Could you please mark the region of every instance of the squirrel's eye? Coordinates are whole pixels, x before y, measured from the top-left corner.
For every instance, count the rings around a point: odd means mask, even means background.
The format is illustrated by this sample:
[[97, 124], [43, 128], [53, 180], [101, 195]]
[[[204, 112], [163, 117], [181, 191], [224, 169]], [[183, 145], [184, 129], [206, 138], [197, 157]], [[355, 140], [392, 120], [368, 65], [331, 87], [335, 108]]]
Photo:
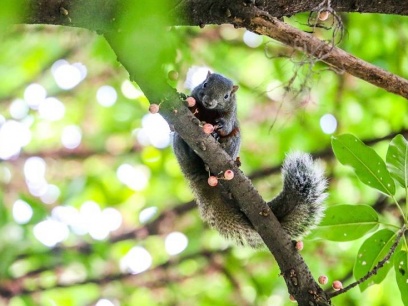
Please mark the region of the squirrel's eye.
[[224, 97], [224, 99], [228, 99], [229, 98], [229, 94], [226, 94]]
[[207, 82], [204, 82], [203, 85], [204, 88], [208, 87], [207, 86]]

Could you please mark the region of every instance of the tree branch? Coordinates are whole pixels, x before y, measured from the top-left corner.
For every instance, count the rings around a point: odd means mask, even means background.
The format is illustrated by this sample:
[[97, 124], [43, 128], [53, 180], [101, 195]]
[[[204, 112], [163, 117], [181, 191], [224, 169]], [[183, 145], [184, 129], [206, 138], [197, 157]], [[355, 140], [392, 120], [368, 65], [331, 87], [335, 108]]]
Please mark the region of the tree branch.
[[338, 295], [342, 294], [348, 291], [358, 285], [362, 283], [374, 275], [378, 273], [378, 270], [382, 268], [384, 266], [394, 253], [398, 245], [406, 230], [406, 228], [405, 224], [404, 224], [397, 234], [396, 238], [394, 242], [386, 256], [380, 261], [379, 261], [375, 267], [364, 276], [360, 278], [360, 279], [344, 288], [338, 291], [330, 293], [330, 297], [334, 297]]
[[[150, 72], [139, 68], [146, 63], [140, 63], [144, 59], [134, 57], [126, 48], [127, 42], [125, 37], [106, 35], [107, 40], [130, 75], [131, 79], [135, 80], [151, 102], [161, 101], [160, 112], [186, 142], [203, 160], [210, 168], [212, 173], [219, 173], [228, 169], [233, 170], [235, 174], [234, 179], [225, 183], [242, 210], [247, 216], [261, 236], [278, 263], [290, 292], [296, 299], [300, 305], [330, 305], [330, 301], [326, 297], [324, 292], [314, 280], [306, 264], [293, 245], [289, 236], [282, 228], [279, 222], [247, 177], [236, 167], [235, 163], [212, 136], [205, 134], [196, 124], [196, 119], [185, 105], [173, 88], [166, 85], [156, 76], [155, 83], [145, 74]], [[155, 67], [151, 67], [151, 71], [155, 71]]]
[[[252, 14], [259, 9], [275, 17], [291, 16], [300, 13], [314, 11], [324, 0], [265, 1], [261, 0], [250, 1], [246, 0], [241, 1], [229, 0], [222, 1], [212, 0], [201, 1], [195, 0], [173, 0], [168, 2], [172, 8], [170, 12], [174, 21], [174, 25], [195, 25], [233, 23], [232, 16], [240, 17], [243, 11], [244, 15]], [[51, 24], [90, 28], [98, 32], [110, 31], [115, 24], [115, 19], [118, 9], [126, 12], [127, 1], [115, 0], [95, 0], [91, 1], [73, 0], [26, 0], [21, 2], [21, 9], [24, 13], [22, 23], [41, 24]], [[331, 2], [331, 8], [338, 12], [351, 12], [408, 15], [408, 2], [393, 0], [386, 0], [374, 2], [369, 0], [354, 1], [348, 0], [340, 0]]]
[[[163, 286], [168, 284], [170, 274], [162, 271], [165, 270], [184, 261], [194, 259], [201, 257], [207, 258], [210, 261], [214, 261], [215, 256], [228, 253], [231, 249], [224, 249], [226, 250], [212, 251], [202, 251], [180, 257], [170, 259], [164, 263], [139, 274], [123, 273], [112, 273], [99, 276], [98, 277], [88, 278], [81, 281], [76, 281], [67, 283], [65, 282], [57, 282], [50, 286], [45, 287], [40, 285], [29, 289], [24, 287], [23, 279], [18, 279], [11, 282], [6, 281], [0, 285], [0, 296], [6, 298], [10, 298], [14, 296], [29, 295], [48, 290], [59, 288], [66, 288], [88, 284], [104, 285], [113, 281], [131, 279], [137, 286], [141, 286], [154, 288]], [[149, 280], [147, 283], [144, 277], [145, 275]]]
[[[244, 1], [195, 1], [191, 0], [181, 1], [173, 0], [172, 7], [173, 19], [170, 24], [199, 25], [229, 23], [272, 38], [315, 57], [340, 71], [344, 71], [388, 91], [408, 98], [408, 81], [353, 56], [329, 43], [320, 40], [289, 25], [274, 18], [314, 10], [325, 1], [291, 1], [287, 3], [272, 1], [262, 1], [262, 4], [255, 1], [258, 6], [250, 5]], [[100, 32], [112, 32], [120, 26], [117, 21], [121, 15], [126, 17], [128, 1], [120, 2], [113, 0], [77, 1], [67, 0], [27, 0], [26, 11], [24, 22], [32, 23], [58, 24], [78, 27], [82, 27]], [[353, 1], [337, 1], [330, 6], [332, 10], [346, 12], [371, 12], [401, 14], [408, 14], [408, 3], [401, 3], [395, 0], [388, 0], [380, 3], [369, 1], [360, 1], [357, 7]]]
[[[37, 1], [31, 0], [26, 7], [34, 9], [26, 16], [25, 21], [31, 23], [44, 23], [76, 26], [106, 32], [105, 36], [121, 62], [130, 74], [131, 79], [136, 81], [152, 103], [161, 103], [161, 113], [187, 143], [198, 154], [215, 174], [230, 168], [236, 173], [233, 180], [225, 182], [242, 210], [260, 234], [267, 246], [276, 258], [290, 292], [301, 305], [330, 305], [330, 299], [314, 280], [306, 264], [294, 247], [289, 237], [249, 180], [235, 165], [228, 154], [223, 151], [215, 139], [203, 133], [194, 123], [195, 119], [189, 110], [183, 104], [177, 92], [166, 84], [166, 80], [161, 73], [160, 53], [166, 44], [162, 41], [160, 50], [153, 49], [152, 39], [142, 30], [143, 20], [135, 20], [134, 31], [130, 33], [120, 32], [116, 20], [124, 16], [129, 19], [127, 7], [132, 1], [119, 2], [98, 0], [94, 1], [43, 0]], [[292, 1], [287, 3], [279, 2], [279, 10], [268, 6], [272, 1], [262, 6], [259, 1], [255, 1], [260, 7], [230, 0], [226, 2], [214, 1], [188, 1], [176, 2], [174, 7], [183, 13], [177, 17], [184, 22], [199, 13], [201, 21], [195, 20], [200, 25], [208, 23], [230, 23], [240, 26], [245, 26], [250, 30], [272, 36], [277, 32], [275, 40], [280, 37], [284, 43], [303, 50], [330, 64], [334, 64], [348, 54], [314, 38], [310, 35], [300, 36], [298, 31], [270, 16], [281, 16], [298, 12], [305, 7], [307, 2], [316, 7], [321, 1]], [[401, 80], [375, 67], [368, 67], [376, 75], [368, 80], [385, 88], [386, 78], [391, 78], [395, 86], [387, 90], [406, 96], [408, 86]], [[144, 38], [141, 43], [149, 60], [134, 52], [134, 37]], [[368, 68], [360, 62], [347, 61], [339, 68], [352, 70], [353, 65], [359, 64], [359, 69]], [[360, 11], [352, 6], [352, 1], [342, 1], [344, 5], [349, 4], [350, 11]], [[151, 17], [149, 23], [155, 20]], [[382, 2], [380, 7], [386, 6]], [[353, 72], [358, 76], [358, 72]]]
[[250, 18], [250, 20], [237, 20], [237, 24], [259, 34], [268, 36], [296, 49], [300, 50], [333, 67], [342, 72], [346, 72], [371, 84], [408, 99], [408, 80], [386, 71], [369, 63], [355, 57], [337, 47], [333, 46], [333, 43], [323, 41], [308, 33], [303, 32], [271, 16], [265, 12], [258, 12], [258, 14]]

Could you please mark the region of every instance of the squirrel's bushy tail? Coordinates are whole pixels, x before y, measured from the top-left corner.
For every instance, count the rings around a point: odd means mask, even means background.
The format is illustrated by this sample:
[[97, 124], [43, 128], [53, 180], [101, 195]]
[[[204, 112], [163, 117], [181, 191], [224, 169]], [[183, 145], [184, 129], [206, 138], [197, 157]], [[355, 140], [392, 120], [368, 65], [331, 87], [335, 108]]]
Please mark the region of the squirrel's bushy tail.
[[308, 234], [310, 230], [320, 223], [324, 211], [323, 202], [327, 195], [325, 192], [327, 182], [323, 174], [323, 170], [314, 162], [309, 154], [297, 152], [295, 152], [288, 155], [285, 160], [282, 168], [283, 182], [283, 189], [281, 193], [268, 204], [280, 222], [282, 226], [289, 234], [294, 239], [299, 238]]

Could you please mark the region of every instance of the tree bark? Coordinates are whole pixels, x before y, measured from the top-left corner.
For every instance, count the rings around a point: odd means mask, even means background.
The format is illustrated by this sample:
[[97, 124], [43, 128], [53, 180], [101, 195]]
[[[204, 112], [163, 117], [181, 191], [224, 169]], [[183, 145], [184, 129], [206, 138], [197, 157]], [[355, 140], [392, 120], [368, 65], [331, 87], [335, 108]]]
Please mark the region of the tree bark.
[[[23, 18], [15, 21], [33, 24], [49, 24], [81, 27], [103, 33], [118, 57], [118, 59], [128, 71], [132, 80], [136, 81], [152, 103], [161, 103], [161, 113], [180, 135], [210, 167], [215, 174], [230, 168], [236, 173], [233, 180], [225, 182], [229, 187], [243, 212], [247, 215], [275, 257], [289, 290], [300, 305], [330, 305], [330, 299], [313, 278], [306, 264], [294, 247], [288, 235], [284, 232], [276, 218], [247, 178], [236, 166], [227, 153], [222, 150], [215, 139], [203, 133], [194, 123], [192, 114], [184, 105], [178, 93], [167, 85], [166, 79], [160, 76], [160, 62], [142, 63], [143, 59], [133, 55], [131, 36], [122, 32], [118, 20], [128, 13], [127, 5], [133, 1], [105, 0], [84, 1], [80, 0], [26, 0], [21, 9], [24, 13]], [[263, 0], [221, 1], [194, 0], [178, 1], [174, 0], [170, 14], [173, 18], [169, 25], [197, 25], [230, 23], [239, 26], [247, 26], [251, 29], [261, 32], [256, 26], [267, 28], [272, 26], [263, 22], [278, 23], [273, 17], [280, 17], [324, 8], [338, 11], [404, 14], [408, 14], [408, 3], [388, 0], [382, 2], [362, 1], [267, 1]], [[258, 21], [255, 26], [253, 20]], [[143, 24], [139, 19], [138, 24]]]
[[[209, 24], [216, 24], [233, 23], [233, 18], [253, 15], [257, 10], [261, 10], [274, 17], [291, 16], [303, 12], [315, 11], [319, 6], [328, 7], [327, 2], [331, 2], [330, 7], [337, 12], [379, 13], [385, 14], [408, 15], [408, 2], [395, 0], [372, 1], [368, 0], [353, 1], [347, 0], [330, 1], [326, 0], [297, 0], [293, 1], [285, 0], [273, 1], [269, 0], [243, 0], [239, 1], [231, 0], [220, 1], [216, 0], [169, 0], [170, 10], [173, 21], [171, 25], [187, 25], [194, 26]], [[126, 9], [123, 5], [127, 1], [119, 0], [95, 0], [91, 1], [75, 0], [23, 0], [21, 9], [24, 13], [22, 22], [32, 24], [50, 24], [83, 27], [100, 32], [111, 31], [115, 24], [115, 16], [120, 8], [121, 13], [126, 13]]]

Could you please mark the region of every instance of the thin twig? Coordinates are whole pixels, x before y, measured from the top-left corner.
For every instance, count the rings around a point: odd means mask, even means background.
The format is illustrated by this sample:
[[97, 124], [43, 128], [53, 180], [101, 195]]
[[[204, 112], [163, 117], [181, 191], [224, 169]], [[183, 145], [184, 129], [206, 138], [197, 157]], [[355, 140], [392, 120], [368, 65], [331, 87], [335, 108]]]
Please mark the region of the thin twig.
[[350, 74], [383, 89], [406, 98], [408, 98], [408, 80], [375, 66], [356, 57], [334, 46], [311, 35], [293, 27], [273, 17], [266, 12], [260, 10], [250, 21], [238, 19], [236, 21], [237, 25], [244, 27], [256, 33], [267, 36], [293, 48], [300, 50], [317, 58], [317, 60], [322, 61], [340, 71], [345, 71]]
[[393, 254], [406, 230], [406, 228], [405, 223], [401, 229], [400, 229], [398, 233], [395, 241], [391, 247], [387, 255], [382, 260], [378, 262], [376, 266], [364, 276], [355, 282], [338, 291], [333, 292], [328, 294], [331, 298], [346, 292], [358, 285], [362, 283], [374, 275], [378, 273], [378, 270], [382, 268], [384, 265], [390, 258]]

